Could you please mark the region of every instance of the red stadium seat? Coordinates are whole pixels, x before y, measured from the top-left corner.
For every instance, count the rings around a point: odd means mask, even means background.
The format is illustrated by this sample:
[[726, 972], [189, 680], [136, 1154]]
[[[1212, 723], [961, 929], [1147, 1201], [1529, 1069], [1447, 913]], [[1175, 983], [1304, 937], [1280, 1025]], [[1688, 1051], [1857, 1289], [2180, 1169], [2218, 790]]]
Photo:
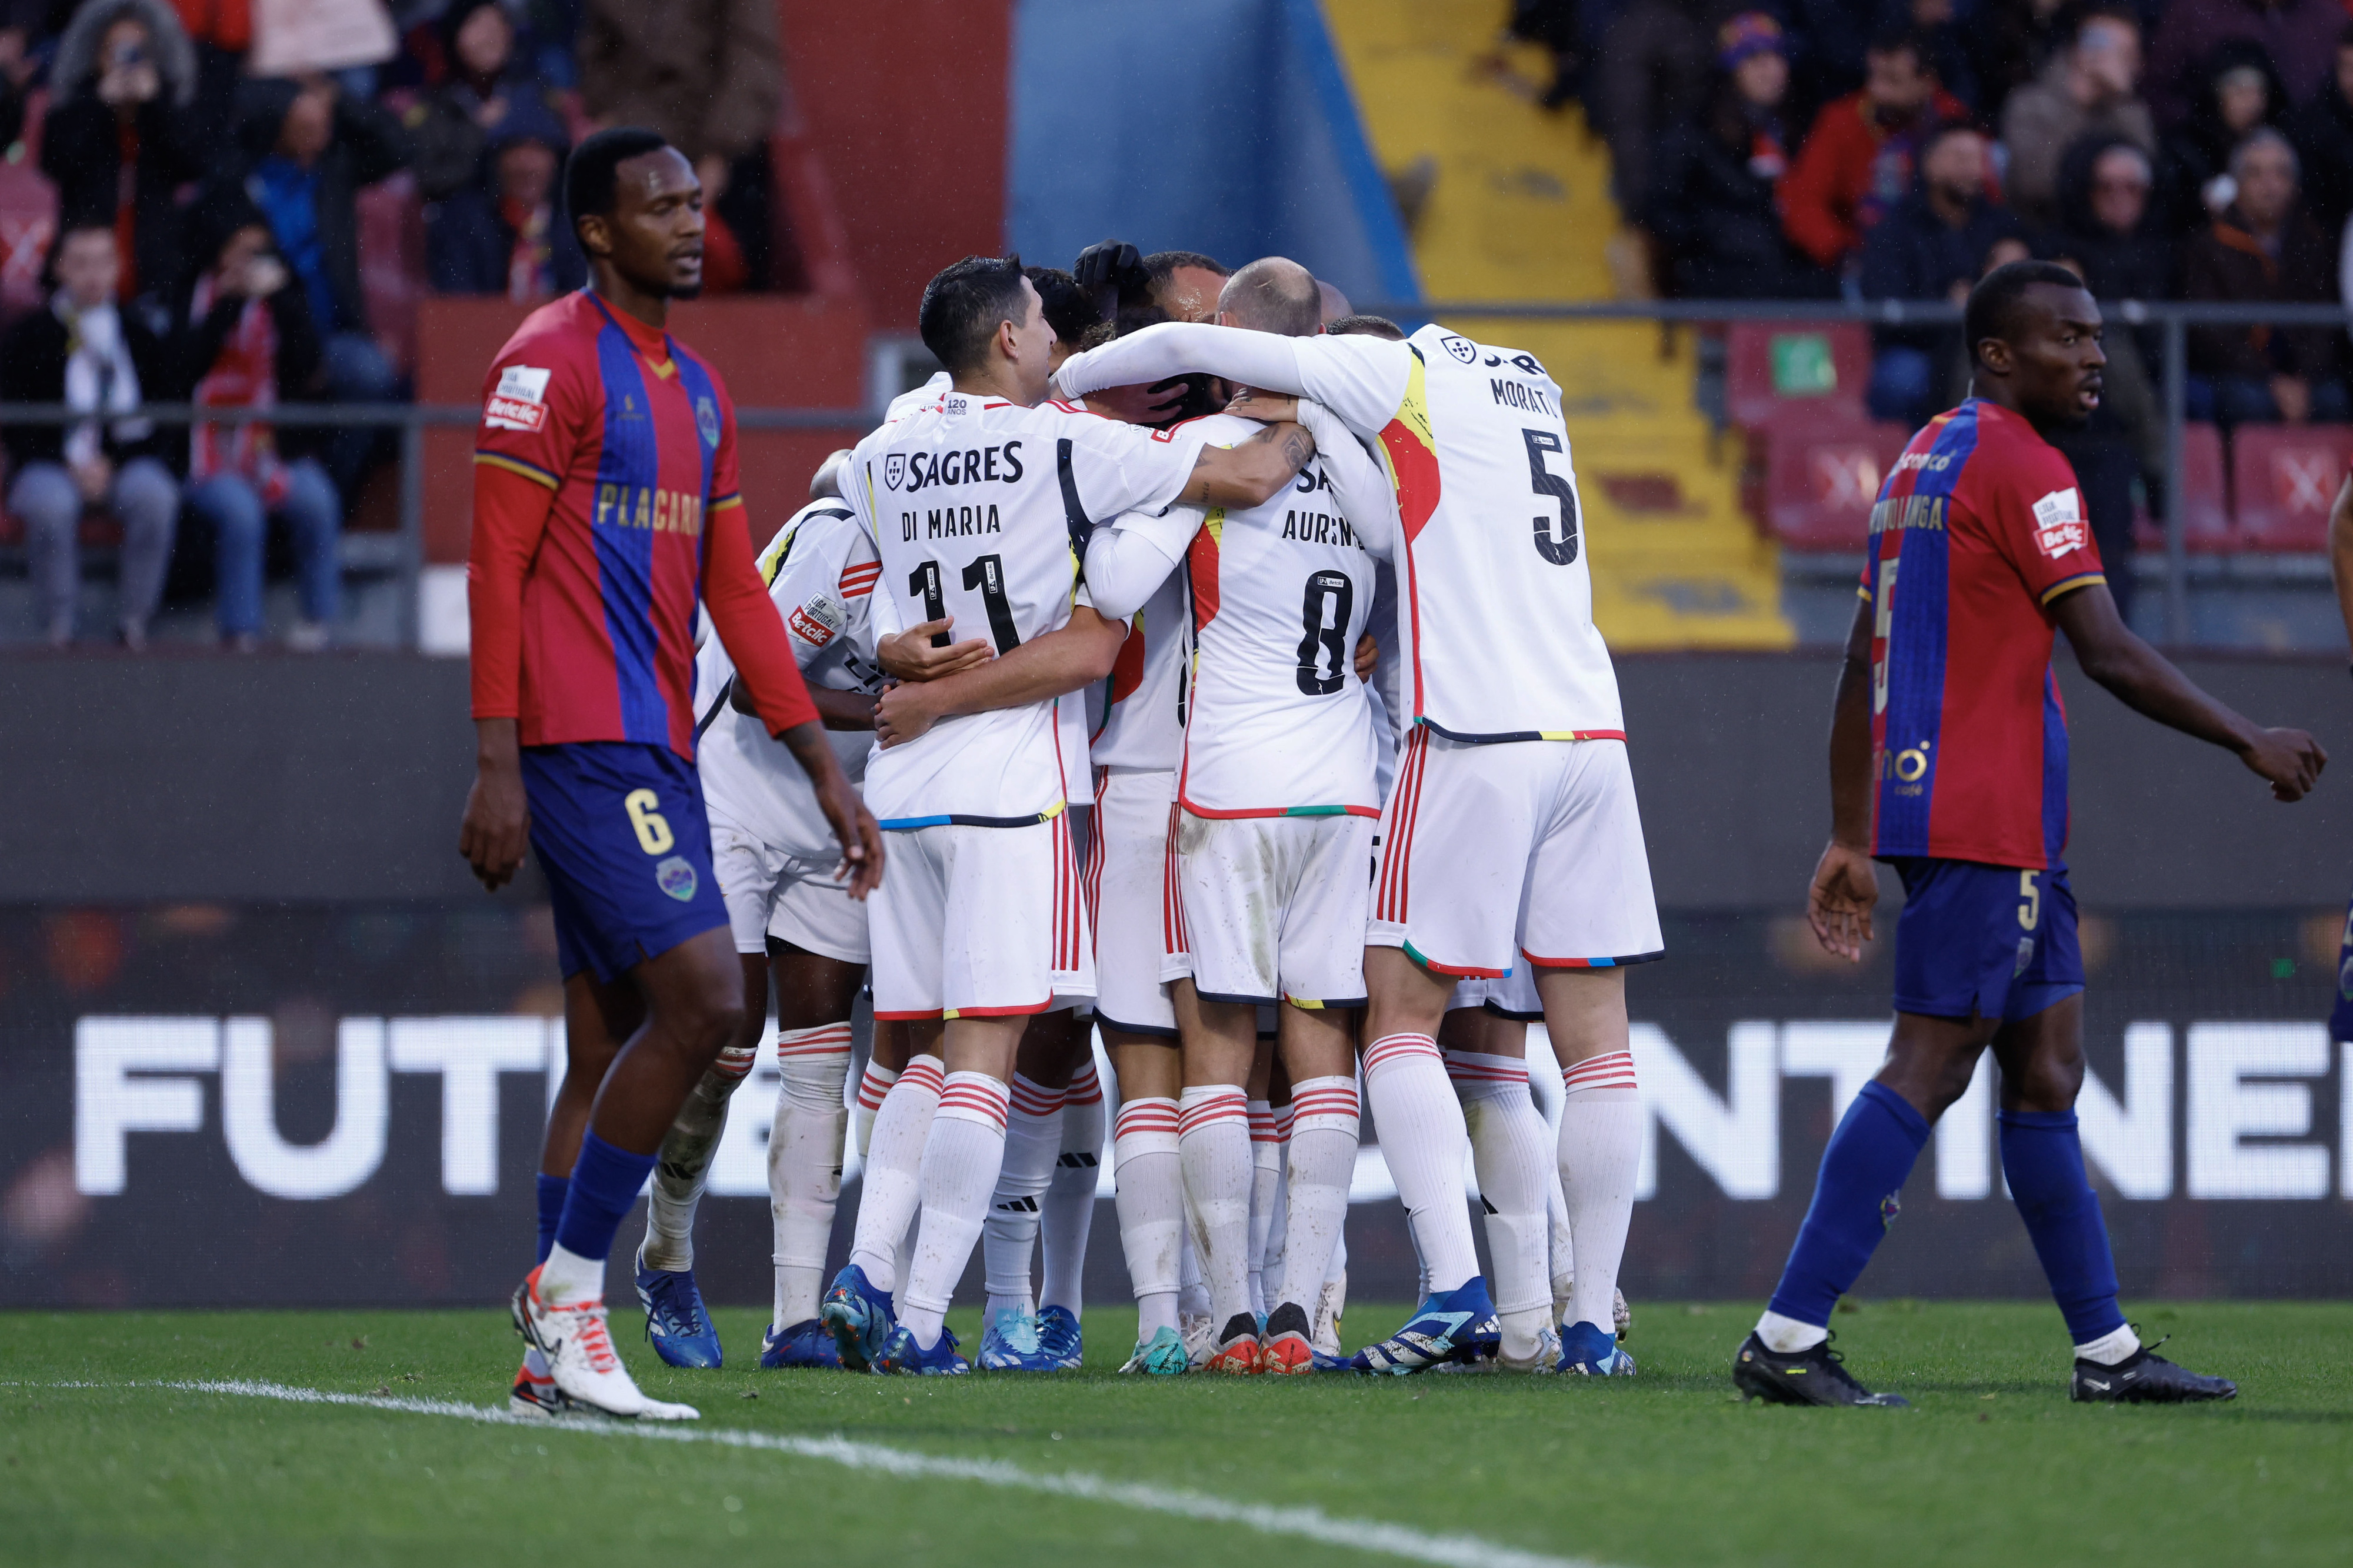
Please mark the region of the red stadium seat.
[[[2228, 553], [2241, 545], [2227, 511], [2222, 444], [2219, 428], [2212, 424], [2192, 423], [2186, 426], [2183, 452], [2186, 548], [2193, 553]], [[2161, 551], [2166, 547], [2163, 522], [2158, 517], [2136, 521], [2136, 542], [2142, 550]]]
[[2243, 425], [2233, 437], [2232, 508], [2241, 542], [2244, 548], [2271, 552], [2325, 551], [2328, 516], [2353, 453], [2353, 426], [2294, 426]]
[[1802, 405], [1860, 419], [1865, 417], [1862, 399], [1870, 377], [1871, 353], [1867, 330], [1855, 322], [1733, 323], [1727, 335], [1726, 395], [1728, 415], [1734, 424], [1751, 427], [1766, 424], [1779, 408]]
[[0, 315], [12, 317], [39, 304], [43, 297], [41, 275], [58, 220], [58, 204], [55, 187], [29, 163], [0, 163]]
[[1789, 549], [1810, 552], [1856, 552], [1866, 544], [1871, 510], [1886, 474], [1911, 434], [1897, 424], [1836, 418], [1800, 424], [1786, 415], [1778, 419], [1769, 438], [1765, 508], [1766, 530]]

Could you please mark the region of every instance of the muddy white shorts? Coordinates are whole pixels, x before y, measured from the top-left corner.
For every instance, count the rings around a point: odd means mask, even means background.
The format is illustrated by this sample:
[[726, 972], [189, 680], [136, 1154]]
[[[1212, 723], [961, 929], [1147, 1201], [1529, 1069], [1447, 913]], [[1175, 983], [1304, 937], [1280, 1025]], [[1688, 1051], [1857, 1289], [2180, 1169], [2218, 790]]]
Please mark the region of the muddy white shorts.
[[744, 954], [765, 954], [769, 935], [825, 957], [862, 964], [869, 961], [866, 906], [848, 896], [848, 880], [835, 880], [838, 858], [813, 859], [795, 857], [766, 844], [719, 810], [709, 809], [714, 867], [737, 951]]
[[1375, 823], [1370, 817], [1344, 815], [1209, 818], [1181, 812], [1177, 819], [1177, 876], [1194, 984], [1203, 999], [1263, 1005], [1287, 1000], [1303, 1006], [1350, 1007], [1366, 1005], [1363, 958]]
[[1172, 771], [1099, 771], [1092, 848], [1087, 868], [1095, 944], [1096, 1016], [1103, 1026], [1174, 1040], [1177, 1032], [1167, 983], [1189, 973], [1179, 931], [1171, 840], [1176, 774]]
[[889, 832], [883, 879], [869, 900], [875, 1016], [883, 1020], [1032, 1014], [1094, 994], [1093, 952], [1079, 870], [1066, 822], [1060, 814], [1049, 821], [1012, 827], [938, 825]]
[[1384, 820], [1367, 943], [1399, 947], [1433, 971], [1466, 977], [1502, 978], [1526, 962], [1551, 967], [1611, 967], [1658, 959], [1663, 947], [1625, 742], [1614, 740], [1463, 744], [1418, 726], [1409, 736]]

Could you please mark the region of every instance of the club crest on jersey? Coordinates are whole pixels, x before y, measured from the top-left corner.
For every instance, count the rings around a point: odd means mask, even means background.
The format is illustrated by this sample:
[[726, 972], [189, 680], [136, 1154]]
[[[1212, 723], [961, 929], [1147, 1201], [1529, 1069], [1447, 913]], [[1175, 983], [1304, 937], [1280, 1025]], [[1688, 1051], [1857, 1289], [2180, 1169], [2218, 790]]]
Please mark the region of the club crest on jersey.
[[701, 437], [706, 447], [715, 450], [720, 441], [720, 424], [717, 411], [712, 399], [708, 395], [697, 397], [695, 405], [696, 422]]
[[1461, 363], [1468, 365], [1475, 363], [1478, 357], [1478, 351], [1475, 345], [1464, 339], [1451, 334], [1441, 336], [1440, 342], [1450, 354]]
[[895, 490], [900, 489], [905, 476], [905, 459], [903, 454], [894, 452], [888, 455], [884, 466], [884, 475], [887, 488]]
[[2033, 503], [2032, 509], [2036, 521], [2034, 538], [2038, 550], [2047, 558], [2055, 560], [2087, 544], [2089, 531], [2084, 520], [2078, 490], [2071, 488], [2049, 493]]
[[671, 856], [659, 862], [656, 868], [656, 883], [663, 893], [682, 903], [691, 901], [698, 889], [699, 879], [692, 864], [682, 857]]

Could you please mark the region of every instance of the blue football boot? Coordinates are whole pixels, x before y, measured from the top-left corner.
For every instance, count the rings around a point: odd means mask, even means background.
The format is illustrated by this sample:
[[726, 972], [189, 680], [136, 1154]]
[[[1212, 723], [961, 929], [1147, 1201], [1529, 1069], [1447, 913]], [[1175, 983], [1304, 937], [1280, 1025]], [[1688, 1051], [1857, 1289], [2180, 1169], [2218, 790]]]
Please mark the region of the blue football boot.
[[1350, 1363], [1356, 1372], [1403, 1375], [1473, 1359], [1483, 1342], [1490, 1355], [1499, 1339], [1492, 1300], [1482, 1277], [1475, 1275], [1455, 1289], [1423, 1300], [1411, 1320], [1394, 1335], [1359, 1350]]
[[971, 1365], [956, 1352], [958, 1342], [954, 1334], [944, 1328], [935, 1345], [928, 1352], [916, 1345], [911, 1331], [903, 1326], [894, 1326], [871, 1365], [877, 1373], [932, 1376], [968, 1374]]
[[1042, 1358], [1049, 1370], [1081, 1370], [1083, 1354], [1082, 1331], [1079, 1318], [1060, 1304], [1041, 1307], [1037, 1321], [1037, 1333]]
[[645, 1268], [641, 1250], [635, 1274], [637, 1293], [647, 1316], [647, 1334], [660, 1359], [670, 1366], [694, 1369], [719, 1369], [723, 1364], [722, 1345], [699, 1292], [691, 1269], [674, 1271]]
[[813, 1368], [842, 1370], [839, 1350], [825, 1324], [820, 1320], [809, 1319], [779, 1331], [772, 1327], [765, 1335], [759, 1366], [765, 1369]]
[[819, 1317], [835, 1342], [841, 1366], [853, 1371], [868, 1371], [897, 1323], [892, 1293], [875, 1289], [860, 1267], [852, 1264], [839, 1272], [820, 1305]]
[[1035, 1372], [1050, 1370], [1041, 1353], [1038, 1318], [1007, 1308], [989, 1315], [975, 1364], [980, 1370], [997, 1372]]
[[1635, 1358], [1616, 1344], [1615, 1336], [1591, 1323], [1579, 1321], [1561, 1330], [1561, 1347], [1557, 1368], [1561, 1374], [1629, 1377], [1636, 1374]]

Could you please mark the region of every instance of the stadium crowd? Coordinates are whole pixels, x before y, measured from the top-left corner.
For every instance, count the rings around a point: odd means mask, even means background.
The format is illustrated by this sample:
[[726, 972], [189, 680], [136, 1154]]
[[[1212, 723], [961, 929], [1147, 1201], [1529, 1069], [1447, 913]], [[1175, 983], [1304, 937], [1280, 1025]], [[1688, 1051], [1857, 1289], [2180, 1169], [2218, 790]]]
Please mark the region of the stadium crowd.
[[712, 204], [707, 289], [722, 293], [791, 283], [791, 263], [776, 252], [766, 138], [783, 95], [776, 5], [767, 0], [314, 0], [288, 23], [248, 0], [7, 0], [0, 4], [0, 142], [9, 145], [7, 271], [38, 285], [1, 303], [0, 401], [68, 404], [122, 418], [4, 427], [6, 513], [21, 534], [44, 637], [60, 646], [73, 639], [84, 512], [110, 512], [121, 530], [116, 636], [135, 649], [163, 599], [212, 600], [226, 646], [259, 646], [272, 523], [290, 545], [301, 607], [288, 646], [324, 647], [340, 612], [342, 523], [363, 479], [387, 454], [381, 432], [237, 425], [168, 428], [135, 416], [142, 401], [248, 408], [290, 402], [382, 403], [408, 397], [406, 353], [365, 287], [386, 240], [364, 212], [371, 187], [391, 197], [392, 236], [421, 215], [425, 289], [543, 301], [585, 282], [585, 258], [555, 208], [568, 147], [600, 123], [654, 125], [691, 155]]

